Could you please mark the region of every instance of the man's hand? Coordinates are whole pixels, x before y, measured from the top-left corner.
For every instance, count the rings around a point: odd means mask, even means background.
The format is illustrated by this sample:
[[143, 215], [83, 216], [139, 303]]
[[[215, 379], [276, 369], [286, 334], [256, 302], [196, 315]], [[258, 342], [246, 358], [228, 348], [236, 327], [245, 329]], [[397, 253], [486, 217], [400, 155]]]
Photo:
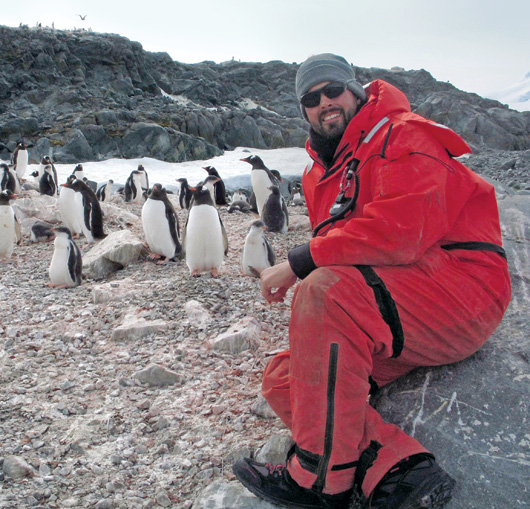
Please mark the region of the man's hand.
[[283, 302], [285, 296], [289, 288], [293, 286], [297, 281], [297, 277], [292, 270], [288, 261], [286, 261], [266, 269], [261, 274], [261, 286], [262, 294], [268, 303], [279, 302]]

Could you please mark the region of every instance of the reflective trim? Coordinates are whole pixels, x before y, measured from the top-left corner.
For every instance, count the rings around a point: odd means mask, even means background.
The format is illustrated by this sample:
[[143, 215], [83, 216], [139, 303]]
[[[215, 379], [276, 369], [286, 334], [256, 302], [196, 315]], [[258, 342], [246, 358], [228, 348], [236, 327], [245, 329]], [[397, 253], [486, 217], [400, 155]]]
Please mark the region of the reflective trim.
[[389, 117], [384, 117], [378, 122], [363, 141], [363, 143], [368, 143], [375, 134], [385, 123], [389, 121]]

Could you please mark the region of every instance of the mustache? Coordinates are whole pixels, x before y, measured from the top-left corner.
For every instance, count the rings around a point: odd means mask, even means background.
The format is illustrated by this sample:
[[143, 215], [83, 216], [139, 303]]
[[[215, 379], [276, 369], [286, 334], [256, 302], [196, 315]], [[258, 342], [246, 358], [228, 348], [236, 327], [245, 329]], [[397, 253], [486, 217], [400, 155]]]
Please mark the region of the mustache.
[[324, 117], [334, 113], [338, 113], [344, 117], [345, 116], [344, 111], [343, 109], [339, 107], [334, 107], [336, 108], [331, 108], [319, 114], [319, 122], [323, 122]]

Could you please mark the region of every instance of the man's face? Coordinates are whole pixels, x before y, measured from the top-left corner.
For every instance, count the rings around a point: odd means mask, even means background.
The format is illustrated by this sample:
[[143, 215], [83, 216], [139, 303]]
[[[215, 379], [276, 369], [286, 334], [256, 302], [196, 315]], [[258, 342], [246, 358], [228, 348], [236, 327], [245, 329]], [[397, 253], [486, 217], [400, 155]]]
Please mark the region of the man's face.
[[[320, 94], [320, 104], [314, 107], [305, 107], [306, 114], [309, 122], [314, 131], [327, 139], [331, 139], [343, 134], [348, 124], [357, 111], [360, 101], [350, 90], [345, 89], [345, 91], [337, 97], [330, 99], [324, 94]], [[310, 91], [320, 89], [330, 82], [322, 82], [312, 87]]]

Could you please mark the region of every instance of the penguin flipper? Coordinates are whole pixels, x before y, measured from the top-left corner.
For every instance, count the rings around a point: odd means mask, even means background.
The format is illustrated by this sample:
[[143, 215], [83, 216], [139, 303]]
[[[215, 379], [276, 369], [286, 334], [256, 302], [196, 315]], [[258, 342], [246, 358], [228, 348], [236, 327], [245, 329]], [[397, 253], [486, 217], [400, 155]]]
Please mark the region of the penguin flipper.
[[276, 260], [276, 256], [274, 251], [270, 242], [266, 236], [263, 236], [265, 247], [267, 254], [267, 258], [270, 265], [271, 266], [275, 265]]
[[18, 246], [21, 243], [22, 239], [21, 227], [17, 217], [15, 213], [14, 215], [15, 229], [16, 242]]
[[286, 203], [282, 196], [282, 210], [285, 216], [286, 220], [286, 224], [288, 227], [289, 223], [289, 215]]
[[224, 255], [226, 256], [228, 252], [229, 247], [228, 244], [228, 239], [226, 231], [224, 225], [218, 212], [219, 221], [221, 226], [222, 232], [223, 241]]
[[175, 251], [174, 256], [179, 255], [182, 251], [182, 247], [179, 240], [179, 224], [178, 217], [170, 203], [168, 202], [169, 206], [166, 205], [165, 211], [167, 220], [169, 225], [169, 228], [172, 239], [175, 244]]
[[75, 285], [76, 286], [80, 284], [81, 280], [81, 269], [82, 271], [81, 255], [80, 251], [74, 241], [70, 241], [69, 250], [68, 263], [68, 267], [70, 278]]

